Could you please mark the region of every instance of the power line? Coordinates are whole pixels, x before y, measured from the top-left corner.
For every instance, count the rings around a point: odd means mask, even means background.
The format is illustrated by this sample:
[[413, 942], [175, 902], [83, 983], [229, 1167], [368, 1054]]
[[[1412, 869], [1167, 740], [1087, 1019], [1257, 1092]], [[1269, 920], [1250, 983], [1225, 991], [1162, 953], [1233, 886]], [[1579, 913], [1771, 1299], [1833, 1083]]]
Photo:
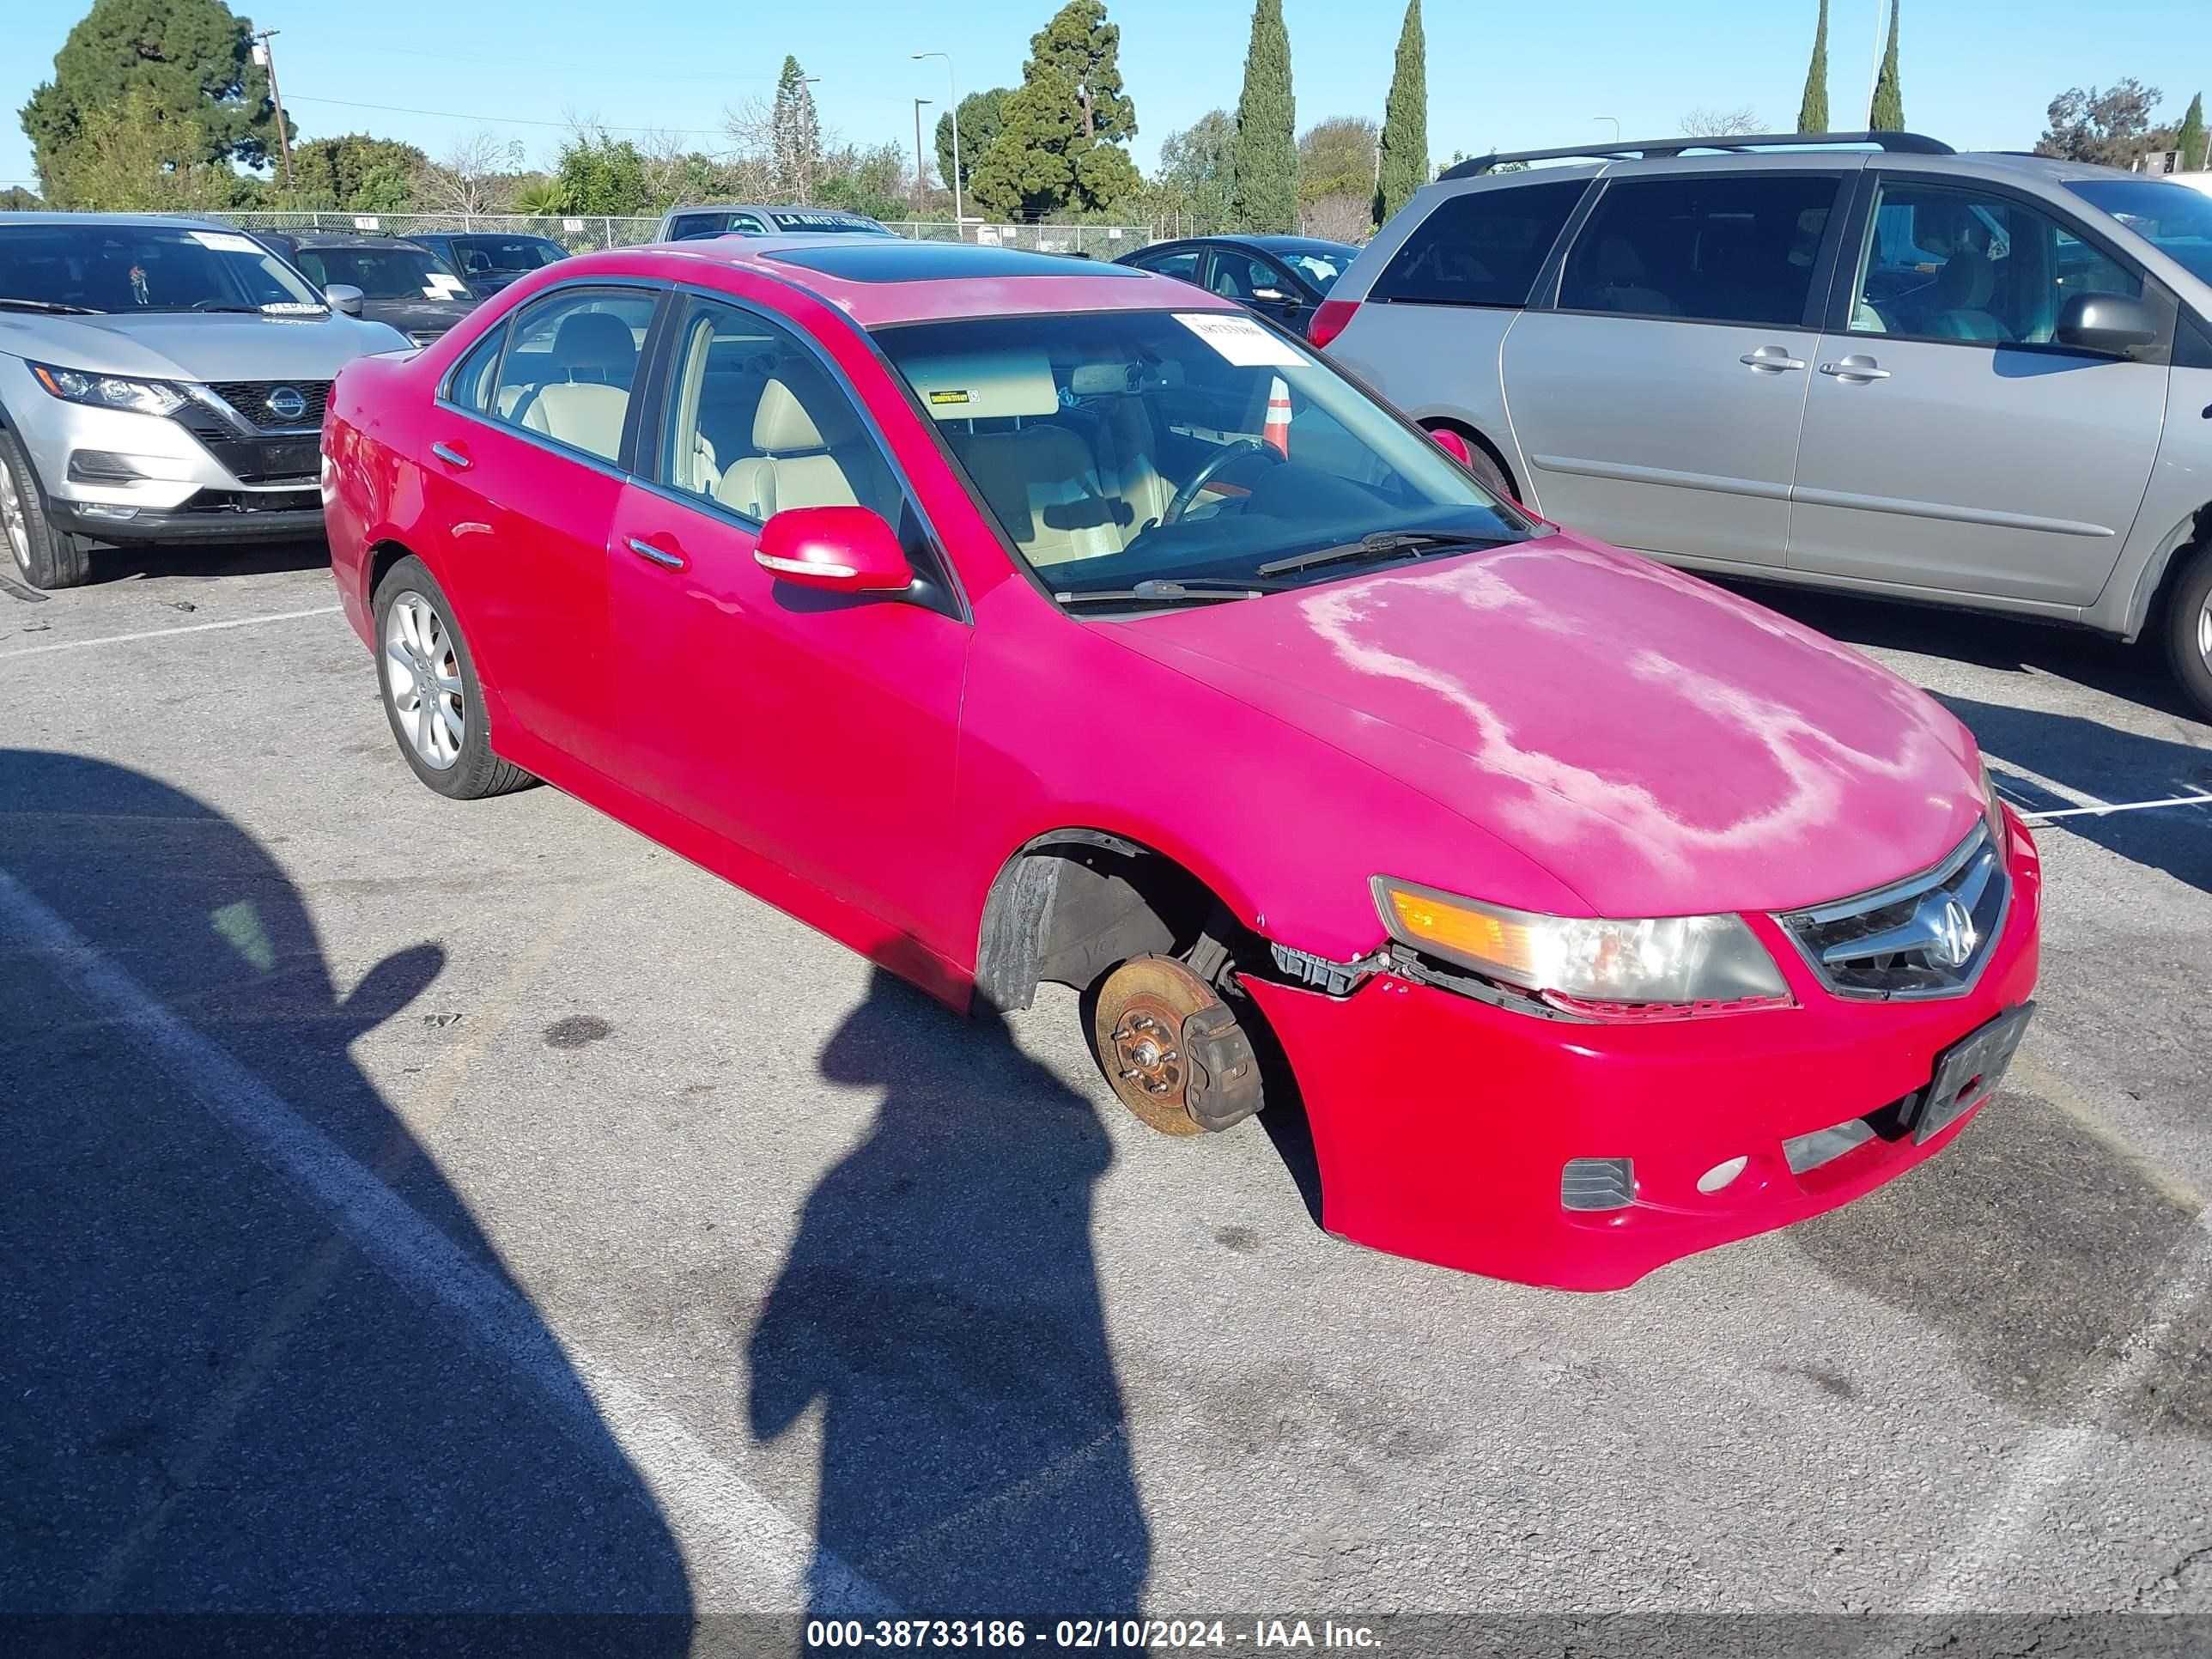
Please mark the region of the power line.
[[625, 126], [592, 121], [514, 118], [480, 113], [388, 106], [324, 97], [295, 94], [293, 103], [313, 103], [368, 111], [562, 130], [584, 130], [643, 134], [728, 137], [724, 129], [696, 129], [666, 126]]
[[[400, 56], [449, 63], [465, 54], [471, 68], [494, 65], [514, 68], [574, 70], [574, 60], [487, 56], [454, 51], [432, 52], [397, 47], [362, 46], [348, 40], [342, 47], [332, 46], [323, 49], [342, 51], [346, 56], [369, 55]], [[774, 82], [781, 77], [773, 74], [714, 72], [692, 74], [668, 74], [657, 70], [632, 71], [605, 70], [594, 66], [592, 72], [596, 77], [634, 80], [704, 82]]]

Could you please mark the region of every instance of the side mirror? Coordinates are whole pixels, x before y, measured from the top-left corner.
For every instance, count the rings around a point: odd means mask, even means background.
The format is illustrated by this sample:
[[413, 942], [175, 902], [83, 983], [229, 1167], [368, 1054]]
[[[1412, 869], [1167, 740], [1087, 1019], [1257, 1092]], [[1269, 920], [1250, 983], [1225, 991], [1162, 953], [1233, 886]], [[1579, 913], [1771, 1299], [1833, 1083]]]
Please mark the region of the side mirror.
[[324, 290], [325, 301], [334, 309], [349, 316], [361, 317], [365, 296], [363, 289], [351, 284], [331, 284]]
[[1440, 427], [1429, 429], [1429, 435], [1435, 443], [1462, 466], [1470, 466], [1473, 454], [1465, 439], [1456, 430]]
[[2097, 352], [2123, 355], [2133, 348], [2154, 344], [2161, 333], [2159, 315], [2140, 298], [2101, 293], [2077, 293], [2063, 301], [2055, 332], [2059, 343]]
[[763, 526], [754, 551], [756, 562], [781, 579], [805, 587], [846, 594], [904, 592], [915, 580], [915, 574], [891, 526], [874, 512], [854, 505], [789, 508], [772, 514]]

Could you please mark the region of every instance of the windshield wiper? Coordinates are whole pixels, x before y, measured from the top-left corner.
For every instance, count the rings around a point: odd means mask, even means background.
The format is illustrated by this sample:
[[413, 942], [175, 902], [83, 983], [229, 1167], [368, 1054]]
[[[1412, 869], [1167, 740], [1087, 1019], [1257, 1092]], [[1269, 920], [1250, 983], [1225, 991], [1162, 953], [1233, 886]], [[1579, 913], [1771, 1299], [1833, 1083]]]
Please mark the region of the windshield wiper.
[[11, 296], [0, 295], [0, 308], [24, 309], [46, 313], [72, 315], [106, 314], [97, 308], [65, 303]]
[[1108, 602], [1175, 604], [1230, 601], [1256, 598], [1276, 589], [1271, 585], [1265, 586], [1188, 584], [1169, 579], [1147, 579], [1122, 590], [1091, 590], [1054, 592], [1054, 598], [1064, 605]]
[[1449, 531], [1377, 531], [1354, 541], [1333, 544], [1257, 566], [1255, 574], [1262, 577], [1300, 570], [1332, 562], [1396, 557], [1446, 547], [1465, 549], [1504, 544], [1498, 539]]

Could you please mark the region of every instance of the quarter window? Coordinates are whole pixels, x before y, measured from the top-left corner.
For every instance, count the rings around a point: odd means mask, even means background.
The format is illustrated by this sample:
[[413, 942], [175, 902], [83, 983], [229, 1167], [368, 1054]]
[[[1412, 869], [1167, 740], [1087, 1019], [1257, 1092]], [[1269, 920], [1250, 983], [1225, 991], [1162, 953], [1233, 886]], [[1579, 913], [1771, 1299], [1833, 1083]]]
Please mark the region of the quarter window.
[[1486, 307], [1522, 307], [1552, 247], [1588, 186], [1585, 179], [1471, 191], [1444, 198], [1412, 233], [1376, 281], [1370, 297], [1388, 301]]
[[1803, 325], [1818, 254], [1840, 183], [1836, 176], [1743, 173], [1730, 176], [1661, 177], [1619, 180], [1609, 185], [1578, 235], [1565, 264], [1559, 299], [1560, 309], [1747, 325]]
[[1979, 344], [2051, 343], [2065, 301], [2077, 292], [2141, 296], [2141, 278], [2045, 213], [2003, 196], [1962, 189], [1883, 181], [1857, 270], [1850, 328], [1856, 334], [1887, 334]]
[[1200, 252], [1193, 248], [1138, 261], [1145, 269], [1194, 283], [1198, 281], [1198, 270]]
[[756, 313], [720, 302], [696, 300], [687, 314], [676, 359], [659, 473], [662, 482], [758, 522], [785, 508], [839, 505], [867, 507], [896, 526], [903, 502], [899, 484], [848, 395], [817, 355], [784, 328]]
[[511, 326], [510, 343], [498, 366], [490, 412], [503, 421], [608, 461], [617, 460], [643, 343], [651, 324], [657, 297], [653, 292], [623, 289], [568, 289], [544, 296], [522, 310]]
[[1269, 262], [1227, 249], [1215, 250], [1208, 283], [1214, 293], [1246, 303], [1278, 303], [1295, 299], [1295, 292], [1287, 277]]
[[504, 326], [493, 329], [466, 354], [449, 375], [447, 395], [449, 402], [482, 414], [492, 409], [496, 367], [508, 331]]

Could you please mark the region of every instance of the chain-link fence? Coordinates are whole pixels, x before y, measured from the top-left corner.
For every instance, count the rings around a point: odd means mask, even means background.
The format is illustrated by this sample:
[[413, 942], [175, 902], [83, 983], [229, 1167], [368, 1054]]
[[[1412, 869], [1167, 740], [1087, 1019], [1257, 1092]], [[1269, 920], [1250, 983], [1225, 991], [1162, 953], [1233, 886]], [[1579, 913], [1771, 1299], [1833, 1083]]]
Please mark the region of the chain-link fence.
[[[659, 216], [545, 216], [448, 213], [355, 214], [348, 212], [270, 211], [208, 215], [204, 216], [245, 229], [380, 232], [398, 236], [437, 232], [544, 235], [573, 252], [641, 245], [653, 240], [661, 222]], [[992, 225], [975, 222], [884, 221], [886, 229], [919, 241], [960, 241], [1112, 259], [1158, 239], [1152, 227], [1047, 224]]]

